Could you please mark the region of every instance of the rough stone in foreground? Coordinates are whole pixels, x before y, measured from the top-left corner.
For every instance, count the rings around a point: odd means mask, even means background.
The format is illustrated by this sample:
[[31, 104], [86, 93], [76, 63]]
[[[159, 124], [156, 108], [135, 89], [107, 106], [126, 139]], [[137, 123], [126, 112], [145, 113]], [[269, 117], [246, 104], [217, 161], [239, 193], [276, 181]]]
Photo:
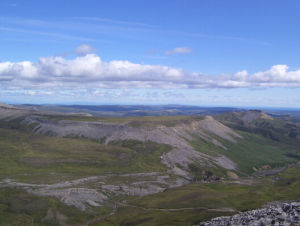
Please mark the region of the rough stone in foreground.
[[279, 203], [273, 204], [266, 208], [258, 209], [245, 212], [229, 217], [219, 217], [215, 218], [210, 221], [206, 222], [201, 222], [198, 226], [218, 226], [241, 225], [251, 225], [255, 226], [274, 225], [300, 225], [300, 202], [293, 202], [289, 203]]

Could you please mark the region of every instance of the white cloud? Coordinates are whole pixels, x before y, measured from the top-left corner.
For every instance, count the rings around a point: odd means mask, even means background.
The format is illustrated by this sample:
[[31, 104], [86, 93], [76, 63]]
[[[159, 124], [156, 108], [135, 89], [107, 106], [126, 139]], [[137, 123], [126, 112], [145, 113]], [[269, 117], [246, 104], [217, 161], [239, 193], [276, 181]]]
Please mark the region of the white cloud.
[[83, 56], [87, 54], [95, 52], [96, 50], [95, 48], [91, 46], [86, 44], [83, 44], [79, 46], [73, 51], [76, 55]]
[[273, 66], [268, 70], [264, 72], [258, 72], [256, 73], [252, 76], [251, 81], [258, 83], [274, 84], [278, 84], [291, 83], [291, 85], [295, 85], [300, 82], [300, 70], [293, 71], [289, 71], [287, 65], [276, 65], [274, 66]]
[[[248, 88], [271, 87], [300, 87], [300, 70], [289, 70], [287, 65], [277, 65], [273, 66], [268, 70], [251, 74], [246, 71], [242, 71], [232, 74], [209, 75], [197, 73], [190, 73], [178, 68], [174, 68], [162, 65], [152, 65], [138, 64], [127, 61], [116, 61], [104, 62], [97, 54], [87, 54], [83, 56], [78, 56], [73, 59], [68, 59], [61, 57], [50, 57], [40, 58], [38, 62], [22, 61], [24, 62], [0, 62], [0, 88], [3, 90], [21, 89], [36, 90], [70, 90], [98, 88], [144, 88], [185, 89], [189, 88], [193, 89], [208, 88]], [[101, 93], [96, 94], [101, 95]]]
[[187, 54], [192, 52], [192, 49], [187, 47], [178, 47], [176, 48], [175, 48], [171, 50], [166, 50], [165, 53], [167, 55], [184, 54]]

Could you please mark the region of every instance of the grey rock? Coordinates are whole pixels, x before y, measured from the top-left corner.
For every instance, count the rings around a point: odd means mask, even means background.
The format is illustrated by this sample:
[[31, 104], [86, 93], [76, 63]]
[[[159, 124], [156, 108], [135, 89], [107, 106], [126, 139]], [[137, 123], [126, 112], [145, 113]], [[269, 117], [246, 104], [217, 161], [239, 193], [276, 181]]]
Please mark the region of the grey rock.
[[224, 217], [218, 217], [211, 220], [207, 222], [203, 222], [199, 223], [199, 226], [212, 226], [235, 225], [249, 225], [253, 226], [274, 225], [299, 225], [300, 223], [299, 215], [300, 211], [299, 212], [300, 206], [300, 202], [285, 203], [281, 203], [277, 202], [276, 204], [272, 204], [268, 207], [260, 209], [248, 211], [229, 217], [228, 216]]

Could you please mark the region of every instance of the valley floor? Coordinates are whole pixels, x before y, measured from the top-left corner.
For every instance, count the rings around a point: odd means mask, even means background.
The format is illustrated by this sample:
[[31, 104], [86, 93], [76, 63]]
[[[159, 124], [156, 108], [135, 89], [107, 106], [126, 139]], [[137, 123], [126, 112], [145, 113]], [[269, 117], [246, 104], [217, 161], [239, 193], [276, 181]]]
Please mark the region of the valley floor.
[[270, 202], [282, 200], [295, 200], [300, 198], [300, 156], [299, 143], [300, 125], [290, 119], [279, 119], [273, 118], [259, 111], [253, 111], [211, 116], [198, 116], [106, 118], [50, 113], [21, 109], [9, 106], [0, 107], [0, 225], [142, 225], [195, 225], [219, 216], [229, 216], [245, 211], [259, 208]]
[[[244, 211], [258, 208], [267, 203], [280, 200], [292, 200], [300, 198], [300, 166], [294, 166], [276, 175], [269, 176], [264, 178], [256, 178], [234, 181], [225, 181], [206, 183], [193, 183], [176, 188], [172, 188], [156, 194], [141, 197], [129, 196], [125, 198], [116, 197], [108, 202], [104, 206], [94, 207], [88, 211], [81, 211], [71, 206], [67, 206], [55, 198], [47, 196], [38, 196], [27, 192], [23, 189], [17, 188], [20, 186], [28, 186], [28, 184], [23, 184], [13, 183], [9, 181], [2, 182], [0, 190], [0, 219], [1, 225], [33, 225], [47, 225], [51, 224], [60, 225], [194, 225], [218, 216], [231, 215]], [[86, 183], [91, 182], [87, 178]], [[57, 184], [52, 187], [56, 187], [61, 184]], [[248, 180], [252, 181], [251, 186]]]

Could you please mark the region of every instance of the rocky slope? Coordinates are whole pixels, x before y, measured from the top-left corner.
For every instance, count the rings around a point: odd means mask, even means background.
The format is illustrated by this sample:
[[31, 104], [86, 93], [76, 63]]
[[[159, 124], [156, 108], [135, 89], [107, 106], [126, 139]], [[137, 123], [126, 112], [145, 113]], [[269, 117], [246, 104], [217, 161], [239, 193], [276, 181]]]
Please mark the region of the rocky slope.
[[[56, 113], [22, 109], [11, 106], [4, 105], [0, 107], [0, 119], [5, 122], [13, 122], [16, 120], [20, 125], [31, 129], [33, 133], [52, 136], [62, 138], [69, 137], [76, 138], [80, 137], [101, 142], [107, 145], [116, 142], [131, 140], [144, 142], [151, 141], [160, 144], [166, 144], [173, 148], [169, 151], [163, 153], [160, 157], [160, 161], [168, 167], [168, 172], [161, 174], [154, 175], [142, 174], [142, 177], [131, 175], [123, 176], [123, 180], [117, 179], [113, 181], [107, 179], [113, 176], [101, 175], [97, 175], [73, 181], [54, 184], [49, 184], [19, 183], [12, 180], [4, 180], [0, 185], [3, 187], [19, 187], [24, 189], [28, 192], [41, 196], [53, 196], [59, 199], [65, 204], [74, 206], [81, 210], [85, 210], [92, 206], [102, 205], [105, 201], [110, 199], [115, 196], [141, 196], [161, 192], [168, 188], [180, 186], [188, 183], [193, 177], [190, 168], [191, 163], [203, 167], [210, 167], [214, 168], [217, 166], [229, 170], [238, 170], [237, 165], [231, 160], [225, 156], [220, 154], [213, 156], [200, 152], [194, 149], [190, 142], [194, 140], [195, 136], [200, 137], [207, 142], [226, 150], [227, 146], [216, 139], [218, 137], [232, 143], [238, 142], [239, 139], [243, 139], [241, 135], [219, 122], [210, 116], [186, 119], [182, 120], [156, 122], [150, 121], [136, 121], [132, 120], [123, 122], [109, 122], [98, 119], [94, 120], [90, 117], [85, 116], [79, 120], [74, 120], [68, 119], [69, 114]], [[33, 161], [39, 161], [32, 157], [20, 158], [19, 163], [29, 164]], [[94, 188], [88, 188], [88, 184], [92, 182], [96, 184]], [[127, 176], [131, 182], [123, 182]]]
[[232, 216], [224, 217], [219, 217], [215, 218], [210, 221], [200, 223], [199, 226], [212, 226], [243, 225], [251, 225], [255, 226], [260, 225], [300, 225], [300, 202], [292, 202], [290, 203], [281, 203], [273, 204], [268, 207], [260, 209], [248, 211], [243, 213]]
[[[103, 118], [78, 115], [49, 112], [43, 112], [32, 109], [24, 109], [6, 105], [0, 105], [0, 121], [19, 125], [27, 128], [26, 133], [43, 135], [39, 137], [54, 137], [64, 141], [68, 138], [83, 138], [93, 140], [88, 142], [104, 145], [103, 149], [113, 145], [124, 148], [120, 144], [127, 141], [138, 141], [143, 144], [149, 141], [166, 145], [171, 148], [161, 152], [157, 157], [158, 163], [165, 167], [163, 172], [135, 171], [131, 174], [108, 175], [99, 173], [92, 174], [77, 180], [66, 181], [50, 184], [20, 183], [16, 180], [4, 180], [0, 183], [0, 187], [17, 187], [22, 188], [31, 194], [56, 197], [65, 204], [74, 206], [80, 210], [84, 210], [101, 205], [117, 196], [142, 196], [160, 192], [170, 188], [178, 187], [193, 181], [202, 181], [204, 175], [207, 182], [221, 179], [212, 173], [215, 168], [224, 176], [236, 180], [242, 175], [237, 163], [240, 158], [246, 157], [243, 163], [248, 160], [246, 154], [234, 155], [233, 146], [241, 143], [248, 138], [231, 127], [231, 123], [235, 123], [235, 119], [250, 124], [259, 119], [272, 121], [272, 118], [259, 111], [241, 112], [219, 117], [206, 116], [196, 117], [168, 118], [139, 118], [106, 120]], [[59, 159], [61, 146], [58, 146], [56, 159], [51, 159], [43, 153], [42, 148], [35, 153], [28, 149], [28, 155], [17, 159], [17, 164], [28, 166], [34, 165], [43, 167], [43, 162], [51, 165], [70, 164], [70, 166], [84, 165], [88, 163], [105, 165], [105, 161], [93, 162], [90, 158], [85, 159], [71, 157]], [[126, 153], [121, 150], [113, 158], [127, 163]], [[237, 152], [243, 152], [245, 146], [241, 145]], [[202, 146], [206, 145], [208, 152], [202, 151]], [[106, 154], [97, 149], [97, 155]], [[199, 142], [200, 150], [193, 144]], [[245, 145], [254, 144], [253, 140], [249, 141]], [[262, 146], [253, 146], [254, 148], [258, 147], [259, 151]], [[75, 139], [71, 139], [73, 144]], [[194, 179], [195, 174], [198, 178]], [[124, 153], [124, 159], [121, 158]]]
[[193, 135], [198, 136], [207, 141], [224, 149], [227, 147], [213, 137], [216, 136], [221, 138], [230, 142], [235, 142], [243, 137], [228, 127], [217, 121], [212, 116], [207, 116], [202, 119], [198, 119], [181, 122], [179, 121], [175, 124], [170, 126], [158, 124], [150, 126], [142, 123], [138, 126], [134, 126], [130, 123], [113, 123], [94, 121], [90, 122], [82, 121], [59, 120], [43, 118], [39, 116], [27, 116], [23, 121], [24, 124], [31, 125], [36, 125], [32, 130], [37, 134], [50, 135], [60, 137], [82, 137], [99, 141], [103, 141], [107, 144], [113, 141], [126, 140], [151, 141], [172, 146], [174, 148], [169, 152], [165, 153], [161, 157], [162, 162], [172, 169], [174, 174], [189, 178], [188, 170], [190, 164], [196, 162], [200, 165], [207, 166], [217, 165], [223, 168], [231, 170], [237, 170], [236, 164], [226, 157], [222, 155], [212, 157], [206, 154], [197, 151], [190, 145], [189, 141], [193, 140]]

